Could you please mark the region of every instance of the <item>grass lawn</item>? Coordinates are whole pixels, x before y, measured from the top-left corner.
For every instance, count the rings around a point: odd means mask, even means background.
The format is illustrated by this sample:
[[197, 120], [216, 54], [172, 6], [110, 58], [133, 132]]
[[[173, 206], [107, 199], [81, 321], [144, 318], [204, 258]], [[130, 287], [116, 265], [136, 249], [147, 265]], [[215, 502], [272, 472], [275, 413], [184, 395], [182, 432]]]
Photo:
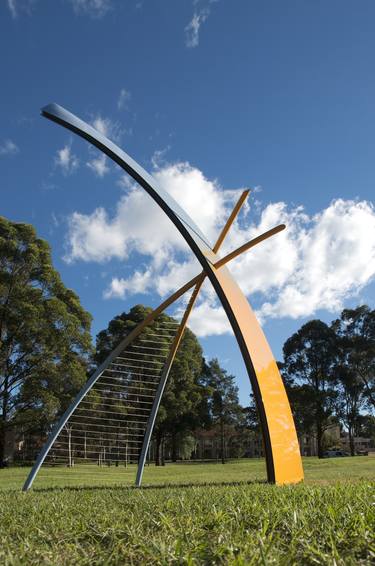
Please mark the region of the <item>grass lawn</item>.
[[35, 483], [35, 488], [26, 494], [19, 491], [28, 470], [20, 468], [0, 470], [0, 564], [214, 564], [282, 564], [288, 565], [314, 564], [351, 565], [375, 563], [375, 457], [319, 459], [304, 459], [306, 482], [296, 486], [277, 487], [265, 484], [264, 462], [260, 460], [243, 460], [222, 464], [171, 464], [163, 468], [150, 467], [145, 470], [144, 483], [147, 489], [133, 489], [135, 468], [78, 466], [72, 470], [45, 468]]

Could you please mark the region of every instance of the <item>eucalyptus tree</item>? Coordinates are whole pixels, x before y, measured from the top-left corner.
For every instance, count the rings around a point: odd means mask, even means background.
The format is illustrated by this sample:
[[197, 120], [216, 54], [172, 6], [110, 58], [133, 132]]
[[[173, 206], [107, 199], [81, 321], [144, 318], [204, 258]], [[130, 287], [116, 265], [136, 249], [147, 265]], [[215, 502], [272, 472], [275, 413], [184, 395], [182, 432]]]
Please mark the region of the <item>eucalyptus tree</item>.
[[[203, 362], [202, 349], [195, 335], [190, 329], [186, 328], [171, 369], [158, 413], [153, 435], [155, 450], [155, 464], [159, 465], [164, 463], [164, 446], [167, 440], [171, 444], [172, 460], [177, 459], [177, 453], [178, 445], [182, 436], [194, 430], [199, 424], [199, 413], [204, 393], [204, 389], [200, 383]], [[110, 321], [107, 328], [98, 334], [95, 359], [98, 363], [102, 362], [112, 349], [142, 321], [146, 318], [152, 309], [141, 305], [137, 305], [117, 316]], [[150, 339], [156, 334], [161, 347], [163, 346], [158, 329], [158, 324], [176, 322], [174, 318], [164, 313], [157, 318], [155, 323], [145, 329]], [[132, 362], [135, 366], [137, 361]], [[166, 348], [168, 343], [164, 342]]]
[[0, 216], [0, 462], [4, 461], [5, 441], [7, 431], [15, 427], [27, 431], [46, 432], [50, 425], [65, 408], [86, 379], [91, 347], [90, 325], [91, 317], [81, 306], [78, 296], [71, 290], [66, 288], [52, 263], [50, 249], [47, 242], [39, 238], [31, 225], [12, 222]]
[[285, 342], [283, 349], [284, 357], [283, 374], [294, 381], [294, 388], [298, 388], [299, 395], [296, 395], [301, 405], [294, 410], [301, 418], [301, 412], [305, 410], [306, 416], [315, 430], [317, 442], [318, 458], [323, 457], [323, 434], [330, 421], [330, 417], [335, 413], [337, 399], [337, 392], [335, 388], [335, 376], [334, 369], [336, 357], [336, 338], [334, 330], [320, 320], [312, 320], [304, 325]]
[[340, 344], [346, 368], [350, 367], [354, 379], [358, 384], [358, 388], [362, 382], [363, 388], [363, 395], [366, 400], [368, 406], [375, 410], [375, 310], [371, 310], [367, 305], [362, 305], [354, 309], [346, 309], [342, 311], [340, 318], [332, 323], [332, 327], [340, 340]]
[[243, 416], [243, 410], [239, 403], [238, 392], [238, 388], [235, 384], [235, 376], [228, 374], [227, 371], [220, 366], [218, 359], [214, 358], [206, 364], [204, 370], [206, 386], [210, 387], [209, 405], [209, 409], [213, 425], [218, 424], [220, 428], [221, 456], [221, 460], [224, 465], [225, 461], [225, 442], [226, 426], [238, 424]]
[[339, 395], [338, 414], [348, 432], [349, 443], [351, 455], [355, 456], [354, 436], [359, 433], [361, 425], [361, 416], [366, 406], [374, 408], [375, 378], [375, 311], [371, 311], [367, 306], [363, 305], [353, 309], [342, 310], [341, 317], [332, 323], [332, 328], [336, 335], [336, 357], [335, 370], [337, 379]]

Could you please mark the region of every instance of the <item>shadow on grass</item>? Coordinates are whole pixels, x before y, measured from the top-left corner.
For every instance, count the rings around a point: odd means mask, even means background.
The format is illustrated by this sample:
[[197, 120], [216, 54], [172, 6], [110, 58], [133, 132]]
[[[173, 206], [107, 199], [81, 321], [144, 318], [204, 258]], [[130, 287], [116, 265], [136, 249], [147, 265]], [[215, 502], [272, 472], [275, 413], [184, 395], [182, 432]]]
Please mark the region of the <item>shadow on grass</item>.
[[235, 486], [258, 485], [265, 485], [269, 483], [265, 480], [245, 480], [239, 481], [205, 482], [178, 483], [147, 484], [140, 487], [133, 485], [120, 485], [116, 484], [112, 485], [88, 486], [86, 485], [78, 486], [54, 486], [42, 488], [35, 487], [24, 493], [47, 493], [59, 491], [70, 491], [74, 492], [81, 491], [102, 491], [113, 490], [132, 491], [155, 490], [162, 490], [174, 488], [178, 489], [182, 489], [200, 487], [213, 487]]

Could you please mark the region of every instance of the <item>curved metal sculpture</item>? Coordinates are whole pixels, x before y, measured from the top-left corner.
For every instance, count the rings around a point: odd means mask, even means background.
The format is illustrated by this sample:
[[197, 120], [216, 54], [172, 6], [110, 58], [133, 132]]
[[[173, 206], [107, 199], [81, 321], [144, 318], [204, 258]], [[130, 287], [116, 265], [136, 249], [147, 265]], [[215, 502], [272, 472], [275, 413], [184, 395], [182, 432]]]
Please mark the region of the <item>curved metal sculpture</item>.
[[207, 239], [193, 221], [168, 193], [156, 185], [156, 181], [122, 150], [96, 130], [60, 106], [52, 104], [42, 109], [42, 115], [69, 129], [93, 144], [111, 158], [142, 186], [167, 215], [182, 235], [201, 264], [204, 272], [189, 282], [160, 305], [128, 336], [121, 343], [90, 379], [56, 426], [36, 462], [24, 486], [24, 491], [30, 487], [39, 469], [55, 440], [84, 397], [116, 360], [120, 353], [169, 305], [190, 288], [195, 285], [188, 307], [172, 342], [169, 353], [163, 367], [145, 432], [140, 455], [136, 484], [140, 485], [148, 446], [160, 401], [172, 363], [193, 305], [205, 277], [209, 278], [227, 315], [240, 348], [251, 383], [261, 423], [266, 461], [268, 482], [280, 484], [300, 482], [304, 477], [297, 436], [286, 392], [274, 358], [260, 326], [247, 300], [225, 266], [226, 262], [284, 227], [278, 227], [220, 259], [216, 254], [246, 195], [242, 196], [215, 245], [212, 249]]

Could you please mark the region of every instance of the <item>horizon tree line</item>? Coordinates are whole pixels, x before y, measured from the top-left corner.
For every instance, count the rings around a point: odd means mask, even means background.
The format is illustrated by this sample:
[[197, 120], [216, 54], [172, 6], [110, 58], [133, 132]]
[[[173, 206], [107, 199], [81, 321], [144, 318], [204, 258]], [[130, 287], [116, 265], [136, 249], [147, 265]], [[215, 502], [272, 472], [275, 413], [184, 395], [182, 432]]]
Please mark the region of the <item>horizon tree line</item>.
[[[139, 304], [112, 319], [107, 328], [99, 333], [93, 349], [90, 332], [91, 316], [81, 305], [78, 296], [64, 285], [58, 273], [53, 267], [48, 243], [37, 236], [33, 227], [27, 224], [13, 223], [0, 216], [0, 465], [4, 461], [6, 436], [9, 430], [21, 431], [26, 435], [45, 436], [57, 418], [62, 414], [95, 367], [100, 364], [125, 335], [147, 316], [151, 309]], [[284, 343], [283, 360], [279, 365], [287, 390], [299, 435], [312, 432], [316, 434], [319, 458], [324, 454], [323, 434], [334, 421], [347, 429], [351, 454], [355, 452], [354, 437], [364, 431], [375, 437], [375, 311], [364, 304], [354, 309], [344, 309], [339, 317], [330, 324], [317, 320], [308, 321]], [[192, 433], [198, 429], [211, 429], [215, 427], [219, 430], [221, 459], [225, 461], [225, 437], [228, 426], [235, 429], [245, 437], [250, 431], [259, 432], [259, 425], [255, 407], [250, 396], [249, 407], [240, 405], [234, 376], [221, 367], [218, 359], [206, 360], [197, 338], [190, 329], [186, 329], [164, 393], [154, 432], [155, 461], [158, 466], [163, 463], [165, 443], [169, 443], [172, 460], [176, 460], [181, 449], [187, 454], [192, 446]]]

